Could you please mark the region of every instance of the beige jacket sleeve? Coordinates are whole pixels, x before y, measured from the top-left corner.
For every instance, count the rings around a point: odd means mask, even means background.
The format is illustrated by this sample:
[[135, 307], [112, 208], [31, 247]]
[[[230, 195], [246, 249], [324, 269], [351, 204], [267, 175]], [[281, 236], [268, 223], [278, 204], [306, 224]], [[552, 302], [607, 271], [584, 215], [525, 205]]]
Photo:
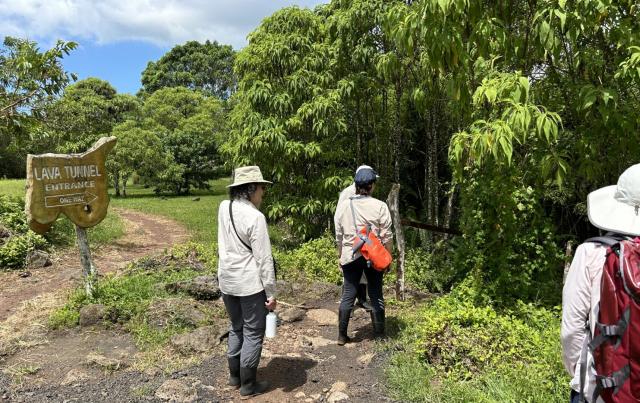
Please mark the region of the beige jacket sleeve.
[[260, 275], [261, 281], [265, 291], [267, 298], [275, 298], [276, 294], [276, 283], [271, 246], [265, 217], [261, 214], [256, 217], [250, 234], [250, 241], [253, 255], [256, 261]]
[[[563, 363], [569, 375], [574, 376], [584, 342], [588, 331], [592, 333], [595, 326], [595, 322], [589, 318], [597, 317], [600, 298], [600, 289], [602, 270], [605, 261], [607, 248], [601, 245], [593, 243], [583, 243], [577, 248], [563, 287], [561, 337]], [[590, 331], [586, 328], [588, 321], [590, 325]]]
[[392, 221], [389, 209], [386, 203], [382, 202], [381, 204], [379, 233], [378, 235], [381, 242], [384, 246], [387, 243], [392, 241], [393, 239]]

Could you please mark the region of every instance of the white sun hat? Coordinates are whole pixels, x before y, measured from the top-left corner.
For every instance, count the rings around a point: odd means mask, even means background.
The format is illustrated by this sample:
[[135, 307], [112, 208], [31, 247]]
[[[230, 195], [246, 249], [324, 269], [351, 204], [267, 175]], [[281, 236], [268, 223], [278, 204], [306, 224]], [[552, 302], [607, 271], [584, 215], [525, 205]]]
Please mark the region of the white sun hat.
[[617, 184], [605, 187], [592, 192], [588, 195], [587, 202], [588, 218], [593, 225], [603, 230], [629, 235], [640, 235], [640, 164], [636, 164], [625, 170], [619, 178]]
[[260, 183], [269, 184], [273, 183], [264, 179], [259, 167], [257, 166], [245, 166], [243, 167], [239, 167], [234, 170], [234, 179], [233, 183], [227, 186], [228, 188], [250, 183]]

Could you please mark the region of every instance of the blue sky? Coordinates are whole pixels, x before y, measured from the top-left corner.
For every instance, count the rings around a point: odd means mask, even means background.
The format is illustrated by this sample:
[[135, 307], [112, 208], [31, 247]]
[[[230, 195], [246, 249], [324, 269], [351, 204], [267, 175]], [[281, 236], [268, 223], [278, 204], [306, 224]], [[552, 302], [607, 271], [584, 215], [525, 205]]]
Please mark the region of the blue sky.
[[155, 61], [175, 45], [191, 40], [216, 40], [220, 43], [232, 45], [236, 51], [246, 45], [246, 35], [256, 28], [262, 19], [280, 8], [292, 5], [312, 8], [329, 0], [105, 0], [101, 1], [81, 0], [0, 0], [0, 36], [17, 36], [37, 41], [43, 49], [51, 46], [58, 38], [78, 42], [79, 47], [62, 61], [66, 69], [77, 74], [79, 79], [97, 77], [108, 81], [120, 92], [135, 93], [140, 87], [140, 75], [149, 61]]

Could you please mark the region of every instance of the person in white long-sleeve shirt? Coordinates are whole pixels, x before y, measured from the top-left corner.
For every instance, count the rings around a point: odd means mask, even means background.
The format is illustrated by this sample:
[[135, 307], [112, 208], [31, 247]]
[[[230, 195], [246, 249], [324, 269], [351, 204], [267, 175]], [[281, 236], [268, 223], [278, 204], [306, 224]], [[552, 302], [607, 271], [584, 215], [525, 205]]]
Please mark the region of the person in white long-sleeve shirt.
[[238, 167], [234, 172], [234, 182], [228, 186], [231, 199], [220, 203], [218, 214], [218, 280], [224, 303], [231, 322], [228, 340], [228, 350], [227, 355], [230, 374], [229, 386], [240, 387], [241, 396], [249, 396], [266, 391], [269, 385], [265, 382], [257, 382], [256, 377], [266, 325], [266, 313], [276, 308], [276, 281], [270, 241], [265, 217], [259, 210], [266, 187], [270, 182], [263, 179], [259, 166]]
[[[565, 368], [571, 377], [570, 385], [571, 389], [570, 402], [579, 403], [581, 388], [586, 402], [593, 403], [603, 402], [602, 398], [598, 397], [596, 402], [592, 402], [596, 379], [593, 356], [585, 345], [585, 341], [594, 334], [598, 313], [602, 273], [606, 258], [607, 246], [601, 243], [588, 240], [577, 248], [564, 284], [562, 302], [562, 319], [561, 332], [562, 358]], [[599, 189], [589, 194], [587, 201], [588, 219], [595, 227], [608, 232], [606, 236], [610, 238], [622, 239], [640, 234], [640, 216], [639, 212], [640, 198], [640, 163], [626, 170], [620, 177], [617, 184]], [[581, 386], [581, 367], [583, 363], [580, 356], [585, 356], [586, 367], [585, 376]]]
[[[366, 276], [363, 272], [357, 291], [356, 305], [366, 310], [371, 313], [372, 307], [367, 301], [367, 283]], [[340, 192], [337, 206], [340, 206], [341, 203], [350, 199], [351, 197], [356, 195], [356, 188], [355, 181]], [[355, 174], [364, 169], [372, 169], [369, 165], [361, 165], [356, 169]], [[338, 210], [337, 207], [334, 216], [334, 228], [339, 225], [337, 214]], [[377, 173], [375, 177], [378, 177]]]

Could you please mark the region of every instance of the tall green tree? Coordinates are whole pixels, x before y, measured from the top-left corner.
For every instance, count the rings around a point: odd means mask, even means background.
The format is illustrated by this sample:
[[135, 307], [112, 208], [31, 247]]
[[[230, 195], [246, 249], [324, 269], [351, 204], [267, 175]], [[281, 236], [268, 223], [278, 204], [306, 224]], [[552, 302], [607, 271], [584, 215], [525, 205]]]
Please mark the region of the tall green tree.
[[295, 8], [282, 9], [264, 20], [249, 37], [249, 45], [238, 54], [236, 69], [240, 79], [234, 101], [236, 105], [231, 115], [232, 130], [222, 149], [233, 166], [252, 164], [260, 165], [265, 175], [275, 182], [267, 214], [273, 219], [282, 219], [301, 235], [318, 234], [335, 206], [335, 196], [345, 183], [343, 166], [353, 142], [347, 135], [347, 125], [341, 100], [352, 88], [347, 81], [337, 81], [330, 67], [334, 60], [334, 48], [324, 41], [325, 35], [323, 19], [311, 10]]
[[152, 94], [143, 104], [141, 127], [155, 133], [161, 141], [164, 149], [172, 158], [171, 173], [161, 178], [156, 185], [159, 191], [168, 191], [180, 194], [187, 193], [192, 188], [208, 188], [208, 180], [215, 175], [217, 167], [221, 164], [217, 149], [226, 128], [225, 115], [221, 101], [212, 97], [206, 97], [201, 93], [181, 87], [160, 89]]
[[200, 91], [204, 94], [215, 96], [221, 99], [227, 99], [235, 89], [236, 83], [233, 67], [235, 53], [231, 46], [220, 44], [216, 41], [211, 42], [207, 40], [203, 43], [195, 41], [189, 41], [182, 45], [178, 45], [173, 48], [156, 62], [149, 62], [142, 74], [142, 86], [141, 93], [147, 96], [162, 88], [179, 86]]
[[133, 96], [126, 94], [118, 94], [111, 84], [106, 81], [96, 78], [87, 78], [66, 87], [61, 97], [46, 108], [46, 129], [51, 133], [52, 146], [61, 152], [81, 152], [87, 149], [100, 137], [109, 135], [115, 125], [135, 115], [140, 107], [139, 101]]
[[128, 181], [134, 173], [138, 175], [142, 183], [151, 185], [166, 181], [178, 181], [183, 171], [175, 162], [172, 155], [165, 149], [160, 138], [154, 131], [141, 128], [138, 121], [128, 120], [115, 126], [111, 134], [118, 139], [116, 147], [107, 161], [107, 168], [110, 173], [116, 196], [127, 196], [126, 189]]
[[58, 41], [50, 50], [41, 51], [34, 41], [10, 37], [5, 37], [0, 52], [0, 176], [23, 176], [27, 150], [42, 138], [44, 133], [40, 128], [44, 116], [43, 112], [47, 104], [75, 77], [65, 71], [60, 62], [62, 58], [78, 46], [73, 42]]

